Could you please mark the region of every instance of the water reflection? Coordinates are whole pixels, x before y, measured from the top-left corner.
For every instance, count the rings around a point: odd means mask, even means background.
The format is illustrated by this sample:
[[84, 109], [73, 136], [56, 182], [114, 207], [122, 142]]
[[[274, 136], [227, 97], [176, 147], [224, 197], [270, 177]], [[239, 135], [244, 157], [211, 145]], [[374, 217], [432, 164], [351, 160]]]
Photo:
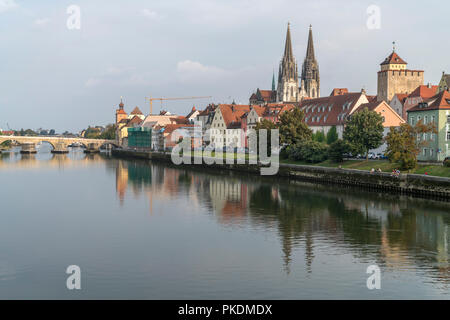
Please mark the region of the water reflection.
[[3, 169], [20, 168], [36, 169], [48, 167], [49, 168], [55, 167], [59, 168], [80, 166], [81, 165], [90, 166], [94, 162], [103, 162], [111, 157], [108, 153], [89, 154], [85, 154], [81, 148], [69, 148], [69, 153], [65, 154], [54, 154], [50, 153], [50, 148], [46, 149], [42, 145], [38, 153], [32, 154], [20, 154], [20, 148], [14, 148], [10, 151], [0, 153], [0, 170]]
[[[414, 199], [403, 196], [361, 192], [350, 187], [337, 192], [335, 188], [307, 183], [279, 181], [252, 176], [245, 178], [241, 174], [208, 172], [168, 167], [158, 164], [149, 165], [145, 162], [135, 161], [114, 160], [115, 164], [117, 196], [123, 204], [127, 192], [132, 192], [136, 197], [142, 194], [148, 197], [151, 204], [153, 198], [169, 201], [178, 197], [182, 194], [188, 197], [193, 211], [200, 206], [205, 207], [214, 215], [218, 222], [228, 227], [251, 226], [258, 229], [276, 230], [280, 238], [283, 265], [286, 273], [290, 272], [293, 252], [302, 247], [307, 272], [312, 274], [316, 247], [326, 245], [336, 248], [337, 252], [349, 252], [362, 261], [375, 261], [386, 269], [391, 270], [415, 269], [425, 271], [426, 275], [448, 288], [450, 281], [449, 246], [450, 203], [421, 199]], [[150, 205], [150, 215], [154, 208]]]
[[[55, 155], [41, 151], [34, 155], [21, 155], [15, 152], [1, 154], [0, 178], [5, 188], [0, 227], [0, 297], [27, 297], [27, 272], [34, 272], [35, 279], [42, 279], [32, 297], [58, 297], [69, 293], [58, 283], [49, 287], [56, 265], [63, 270], [75, 258], [86, 267], [91, 290], [83, 290], [84, 297], [111, 298], [272, 298], [352, 298], [373, 297], [365, 285], [367, 265], [377, 263], [388, 280], [382, 284], [383, 298], [450, 297], [450, 278], [449, 247], [450, 203], [385, 194], [365, 192], [352, 188], [339, 188], [229, 172], [219, 172], [196, 167], [182, 168], [144, 161], [129, 161], [112, 158], [106, 154], [85, 155], [81, 150], [72, 150], [69, 154]], [[46, 260], [36, 254], [36, 248], [43, 248]], [[21, 201], [21, 191], [29, 194], [29, 201]], [[42, 265], [42, 261], [52, 261], [47, 265]], [[54, 293], [46, 288], [58, 288]], [[53, 197], [49, 206], [48, 194]]]

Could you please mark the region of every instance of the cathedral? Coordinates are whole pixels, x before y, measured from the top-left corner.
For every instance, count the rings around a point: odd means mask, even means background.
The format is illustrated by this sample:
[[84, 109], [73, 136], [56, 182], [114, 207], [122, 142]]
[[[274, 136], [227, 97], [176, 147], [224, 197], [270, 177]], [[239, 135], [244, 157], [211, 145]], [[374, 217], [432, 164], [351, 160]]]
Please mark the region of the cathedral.
[[272, 90], [262, 90], [258, 89], [250, 98], [250, 104], [264, 104], [274, 102], [282, 103], [289, 102], [299, 102], [306, 98], [316, 98], [320, 97], [320, 84], [319, 69], [317, 61], [315, 57], [312, 31], [312, 27], [310, 24], [306, 54], [301, 70], [301, 75], [299, 78], [298, 66], [295, 58], [293, 52], [290, 29], [290, 25], [288, 22], [284, 52], [279, 66], [278, 77], [278, 83], [275, 90], [274, 78], [272, 81]]

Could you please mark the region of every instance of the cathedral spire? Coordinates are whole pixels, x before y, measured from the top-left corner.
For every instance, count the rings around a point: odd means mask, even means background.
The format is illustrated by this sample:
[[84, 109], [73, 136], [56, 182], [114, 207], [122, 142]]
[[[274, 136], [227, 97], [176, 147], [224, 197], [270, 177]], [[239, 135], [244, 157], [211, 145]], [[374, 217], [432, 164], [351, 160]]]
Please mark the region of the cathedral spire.
[[310, 25], [309, 30], [308, 42], [307, 47], [306, 59], [311, 58], [311, 59], [315, 59], [314, 50], [313, 40], [312, 31], [312, 25]]
[[[290, 23], [288, 23], [286, 35], [286, 39], [284, 53], [282, 60], [280, 62], [278, 78], [277, 97], [277, 101], [286, 102], [293, 102], [298, 101], [298, 70], [296, 61], [293, 54], [293, 50], [291, 40], [290, 27]], [[273, 85], [274, 87], [274, 80]]]
[[272, 85], [272, 91], [275, 91], [276, 90], [275, 81], [275, 77], [274, 72], [273, 70]]
[[317, 61], [315, 57], [314, 47], [313, 40], [312, 31], [312, 27], [310, 24], [309, 31], [308, 40], [306, 54], [303, 64], [302, 70], [301, 81], [302, 86], [301, 90], [300, 95], [304, 97], [316, 98], [320, 96], [320, 84], [319, 69]]
[[291, 41], [290, 28], [290, 24], [288, 21], [288, 24], [286, 36], [285, 48], [283, 60], [284, 59], [291, 61], [293, 60], [293, 54]]

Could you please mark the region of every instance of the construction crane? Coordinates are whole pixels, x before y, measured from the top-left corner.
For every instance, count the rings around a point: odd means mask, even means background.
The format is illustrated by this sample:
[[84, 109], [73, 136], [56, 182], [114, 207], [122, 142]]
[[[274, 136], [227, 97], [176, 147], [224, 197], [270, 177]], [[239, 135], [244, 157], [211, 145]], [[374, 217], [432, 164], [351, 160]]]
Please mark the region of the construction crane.
[[212, 98], [212, 96], [193, 96], [189, 97], [184, 97], [160, 98], [151, 98], [146, 97], [146, 100], [148, 100], [150, 104], [150, 116], [152, 113], [152, 105], [153, 101], [157, 100], [161, 101], [161, 105], [163, 100], [180, 100], [195, 99]]

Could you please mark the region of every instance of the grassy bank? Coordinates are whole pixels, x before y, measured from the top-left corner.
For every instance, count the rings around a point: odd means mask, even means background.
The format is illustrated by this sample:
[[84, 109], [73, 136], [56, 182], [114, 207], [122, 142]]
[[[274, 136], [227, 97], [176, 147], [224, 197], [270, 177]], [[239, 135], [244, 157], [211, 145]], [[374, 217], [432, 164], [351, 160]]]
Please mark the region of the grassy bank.
[[[392, 172], [392, 170], [399, 168], [399, 165], [395, 163], [391, 163], [386, 160], [347, 160], [341, 163], [336, 163], [329, 160], [319, 163], [313, 164], [305, 162], [288, 160], [281, 160], [281, 163], [297, 164], [302, 165], [314, 165], [324, 167], [337, 167], [340, 165], [344, 168], [352, 169], [365, 170], [370, 171], [373, 167], [375, 170], [379, 168], [384, 172]], [[419, 163], [416, 169], [408, 171], [408, 173], [422, 174], [426, 174], [434, 176], [446, 177], [450, 177], [450, 168], [439, 165], [423, 165]]]

